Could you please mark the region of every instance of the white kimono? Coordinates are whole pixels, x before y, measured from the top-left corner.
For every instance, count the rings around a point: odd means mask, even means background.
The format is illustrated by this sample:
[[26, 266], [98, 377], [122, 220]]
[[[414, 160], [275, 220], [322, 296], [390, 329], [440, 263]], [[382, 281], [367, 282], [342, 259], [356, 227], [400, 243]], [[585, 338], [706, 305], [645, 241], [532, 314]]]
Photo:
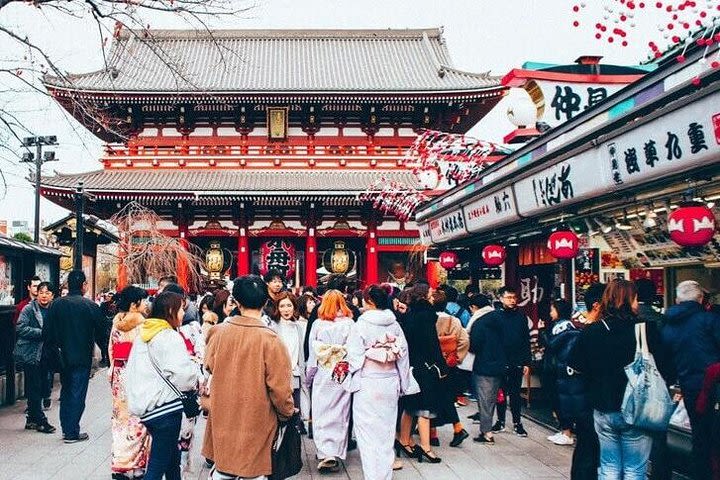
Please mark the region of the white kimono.
[[[312, 325], [309, 340], [310, 345], [306, 378], [307, 383], [312, 386], [312, 408], [313, 437], [319, 459], [334, 458], [345, 459], [347, 451], [349, 417], [350, 413], [351, 395], [342, 385], [332, 378], [333, 369], [338, 362], [345, 359], [347, 340], [354, 320], [344, 317], [339, 317], [332, 321], [318, 319]], [[350, 382], [349, 376], [344, 382]]]
[[347, 388], [354, 392], [353, 410], [354, 428], [360, 454], [365, 480], [390, 480], [392, 476], [392, 466], [395, 458], [393, 449], [399, 397], [407, 392], [410, 386], [410, 370], [407, 344], [403, 331], [390, 310], [370, 310], [362, 314], [352, 329], [348, 343], [348, 354], [347, 358], [352, 379]]

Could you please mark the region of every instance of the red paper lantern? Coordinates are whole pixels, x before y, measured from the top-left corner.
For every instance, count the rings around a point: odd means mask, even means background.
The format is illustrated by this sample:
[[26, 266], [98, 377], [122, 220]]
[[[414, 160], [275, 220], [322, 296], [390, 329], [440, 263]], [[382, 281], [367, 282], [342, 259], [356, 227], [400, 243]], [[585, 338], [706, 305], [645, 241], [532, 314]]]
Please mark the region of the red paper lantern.
[[573, 258], [577, 255], [579, 248], [579, 243], [577, 235], [571, 230], [557, 230], [550, 235], [549, 237], [547, 246], [552, 256], [558, 259], [568, 259]]
[[681, 206], [668, 215], [668, 229], [670, 237], [677, 244], [684, 247], [696, 247], [703, 246], [711, 240], [715, 232], [716, 228], [715, 218], [713, 212], [706, 205], [698, 203], [688, 203]]
[[506, 257], [506, 252], [505, 248], [501, 245], [494, 244], [485, 246], [482, 251], [482, 258], [486, 265], [491, 266], [497, 266], [501, 265], [504, 261]]
[[439, 256], [439, 262], [442, 267], [447, 270], [453, 269], [457, 265], [459, 261], [459, 257], [458, 257], [457, 253], [450, 251], [443, 251]]

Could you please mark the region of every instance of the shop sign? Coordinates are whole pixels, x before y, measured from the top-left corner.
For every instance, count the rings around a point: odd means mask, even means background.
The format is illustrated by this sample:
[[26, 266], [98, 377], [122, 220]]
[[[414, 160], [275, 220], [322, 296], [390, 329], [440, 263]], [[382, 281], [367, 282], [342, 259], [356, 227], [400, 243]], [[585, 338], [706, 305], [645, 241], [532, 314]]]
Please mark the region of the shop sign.
[[455, 209], [455, 210], [429, 222], [430, 228], [430, 235], [433, 243], [441, 243], [466, 236], [467, 232], [463, 213], [461, 209]]
[[492, 194], [484, 196], [464, 206], [463, 209], [467, 231], [474, 233], [481, 232], [492, 228], [497, 225], [503, 224], [518, 218], [517, 211], [511, 188], [507, 187]]
[[604, 194], [611, 190], [613, 183], [598, 161], [598, 149], [590, 149], [574, 157], [545, 169], [515, 183], [514, 188], [516, 194], [518, 211], [521, 216], [530, 216], [538, 212], [548, 209], [566, 205]]
[[608, 142], [604, 147], [605, 156], [604, 161], [611, 169], [613, 182], [617, 188], [623, 188], [713, 163], [720, 161], [720, 93], [715, 93], [656, 119]]
[[[601, 102], [609, 96], [623, 88], [624, 84], [563, 83], [536, 80], [530, 84], [524, 87], [530, 95], [534, 103], [544, 105], [543, 115], [537, 120], [546, 123], [553, 128], [573, 118], [579, 114]], [[540, 92], [532, 88], [533, 83], [539, 87]]]
[[422, 223], [419, 225], [419, 229], [420, 243], [425, 246], [429, 246], [432, 245], [432, 241], [430, 233], [430, 223], [428, 222], [426, 223]]

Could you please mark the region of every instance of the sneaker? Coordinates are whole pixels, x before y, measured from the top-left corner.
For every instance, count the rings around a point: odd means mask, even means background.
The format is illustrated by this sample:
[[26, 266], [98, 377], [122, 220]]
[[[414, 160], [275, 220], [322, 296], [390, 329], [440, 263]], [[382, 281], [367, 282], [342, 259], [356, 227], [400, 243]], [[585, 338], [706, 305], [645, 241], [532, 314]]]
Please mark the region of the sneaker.
[[520, 437], [527, 437], [528, 435], [527, 431], [523, 427], [522, 423], [516, 423], [513, 429], [515, 434]]
[[477, 413], [470, 415], [466, 418], [473, 420], [473, 424], [479, 424], [480, 422], [480, 415], [478, 411]]
[[47, 411], [51, 408], [52, 402], [50, 398], [44, 398], [42, 401], [42, 407], [43, 411]]
[[27, 420], [26, 419], [25, 430], [36, 430], [38, 426], [38, 423]]
[[562, 433], [559, 433], [552, 441], [553, 443], [557, 445], [570, 446], [574, 444], [574, 439]]
[[498, 421], [492, 426], [491, 430], [493, 433], [497, 433], [504, 432], [505, 430], [505, 423], [500, 421]]
[[41, 433], [51, 434], [55, 432], [57, 428], [49, 424], [47, 420], [43, 423], [38, 424], [36, 430]]
[[88, 434], [83, 432], [84, 433], [80, 433], [77, 437], [72, 438], [64, 437], [63, 439], [64, 443], [69, 444], [71, 444], [86, 441], [90, 438]]
[[467, 398], [463, 396], [458, 396], [456, 399], [456, 406], [458, 406], [463, 407], [468, 405], [469, 404]]
[[494, 438], [490, 437], [489, 438], [485, 436], [486, 435], [482, 433], [478, 436], [473, 438], [473, 441], [479, 443], [483, 443], [489, 445], [493, 445], [496, 443], [495, 442]]
[[561, 433], [563, 432], [558, 432], [554, 434], [546, 437], [548, 441], [554, 442], [557, 437], [563, 434]]

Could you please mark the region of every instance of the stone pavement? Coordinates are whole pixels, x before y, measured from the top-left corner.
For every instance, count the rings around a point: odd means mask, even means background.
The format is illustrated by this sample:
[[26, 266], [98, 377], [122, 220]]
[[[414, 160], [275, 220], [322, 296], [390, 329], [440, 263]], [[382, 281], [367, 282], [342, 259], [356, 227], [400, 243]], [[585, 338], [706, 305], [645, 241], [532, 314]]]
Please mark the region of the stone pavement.
[[[104, 370], [100, 370], [91, 380], [86, 410], [82, 422], [82, 429], [90, 434], [90, 441], [70, 445], [62, 444], [59, 425], [57, 397], [59, 393], [59, 385], [53, 392], [53, 405], [48, 414], [51, 423], [59, 428], [57, 434], [49, 435], [24, 430], [24, 400], [11, 407], [0, 408], [0, 480], [11, 479], [33, 480], [38, 479], [110, 479], [110, 447], [111, 440], [109, 416], [111, 410], [109, 387]], [[443, 446], [435, 449], [444, 462], [435, 465], [404, 459], [405, 468], [394, 475], [395, 480], [416, 479], [449, 480], [454, 479], [549, 480], [569, 478], [570, 462], [572, 448], [556, 446], [547, 441], [548, 430], [526, 421], [529, 438], [519, 438], [509, 433], [498, 435], [495, 446], [477, 445], [469, 439], [459, 448], [446, 447], [452, 435], [450, 427], [441, 428], [440, 436]], [[207, 471], [198, 452], [205, 422], [200, 421], [197, 428], [195, 445], [191, 468], [185, 475], [185, 479], [207, 479]], [[344, 471], [330, 475], [321, 475], [326, 479], [363, 479], [358, 451], [350, 452]], [[313, 441], [304, 439], [305, 466], [296, 479], [321, 479], [317, 471]], [[462, 418], [476, 411], [471, 407], [463, 407], [461, 411]], [[477, 426], [465, 425], [472, 434], [477, 435]]]

